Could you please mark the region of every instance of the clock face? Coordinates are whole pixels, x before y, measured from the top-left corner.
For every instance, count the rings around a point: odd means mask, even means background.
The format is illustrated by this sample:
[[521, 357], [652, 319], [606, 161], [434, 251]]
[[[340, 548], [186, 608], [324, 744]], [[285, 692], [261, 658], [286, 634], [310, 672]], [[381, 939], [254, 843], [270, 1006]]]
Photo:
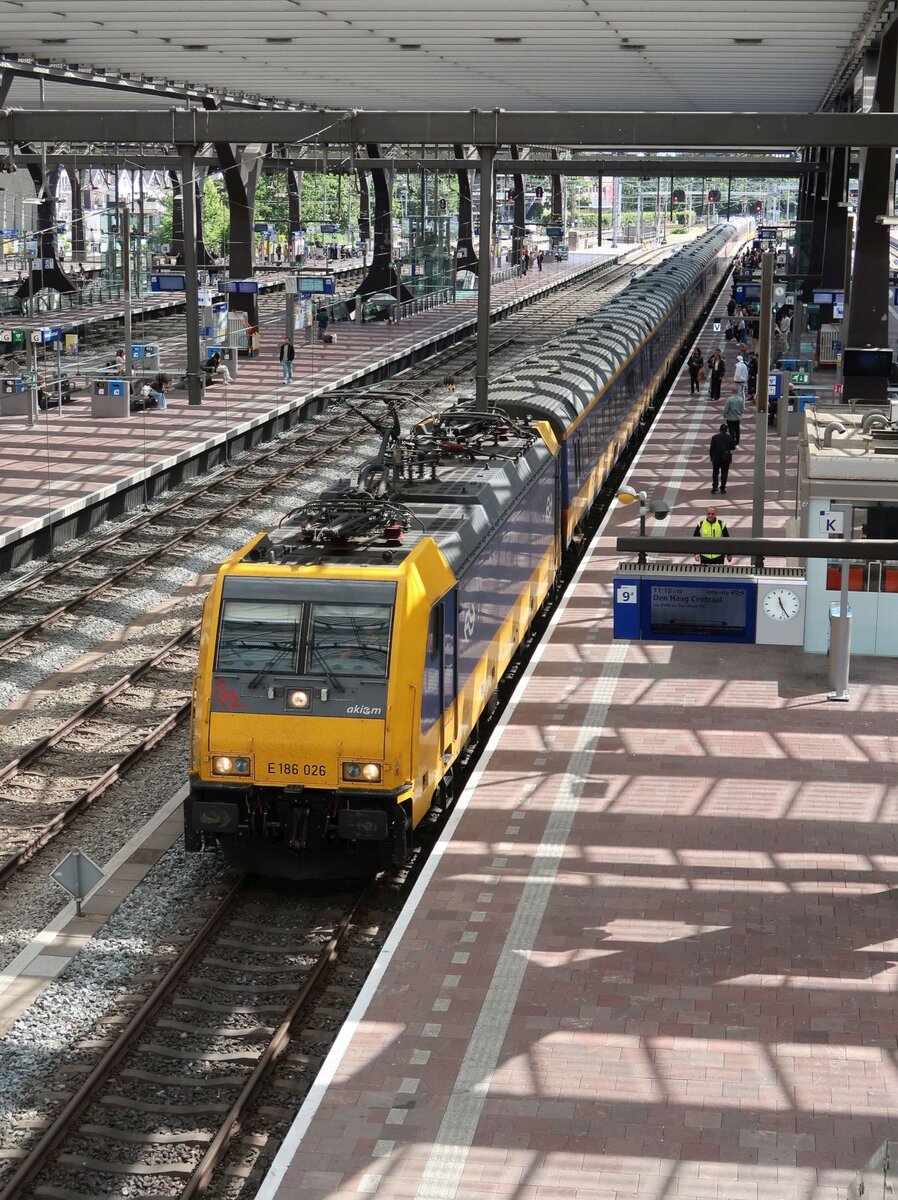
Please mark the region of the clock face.
[[800, 610], [800, 599], [796, 592], [787, 587], [771, 589], [764, 597], [762, 606], [764, 612], [769, 619], [779, 621], [787, 621], [796, 617]]

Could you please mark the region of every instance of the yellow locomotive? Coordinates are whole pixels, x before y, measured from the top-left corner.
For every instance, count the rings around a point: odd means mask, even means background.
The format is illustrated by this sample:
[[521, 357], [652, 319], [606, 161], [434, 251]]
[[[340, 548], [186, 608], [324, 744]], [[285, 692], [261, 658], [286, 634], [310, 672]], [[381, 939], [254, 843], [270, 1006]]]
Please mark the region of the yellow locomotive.
[[191, 852], [216, 843], [230, 863], [268, 875], [299, 879], [363, 874], [406, 860], [415, 828], [432, 807], [449, 807], [456, 795], [456, 767], [495, 703], [497, 688], [555, 583], [584, 515], [677, 356], [682, 342], [724, 271], [734, 227], [721, 226], [630, 286], [623, 295], [528, 362], [526, 379], [507, 377], [492, 390], [500, 407], [479, 413], [468, 403], [422, 423], [402, 439], [396, 418], [385, 430], [381, 453], [358, 480], [288, 514], [276, 530], [261, 534], [223, 564], [205, 606], [193, 705], [190, 792], [185, 805], [185, 844]]
[[432, 806], [452, 803], [456, 783], [453, 769], [557, 575], [556, 442], [547, 425], [513, 424], [504, 414], [459, 410], [417, 427], [387, 496], [343, 488], [293, 512], [276, 531], [261, 535], [223, 564], [205, 607], [193, 712], [191, 788], [185, 811], [188, 850], [215, 839], [231, 863], [270, 875], [300, 878], [357, 874], [406, 860], [412, 830]]

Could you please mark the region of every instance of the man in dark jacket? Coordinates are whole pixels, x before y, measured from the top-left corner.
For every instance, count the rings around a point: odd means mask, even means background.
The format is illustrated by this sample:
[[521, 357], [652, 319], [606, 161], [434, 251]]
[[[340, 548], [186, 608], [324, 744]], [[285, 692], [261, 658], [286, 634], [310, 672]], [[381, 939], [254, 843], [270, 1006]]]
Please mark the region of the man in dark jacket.
[[712, 466], [712, 495], [717, 493], [719, 483], [721, 493], [726, 493], [726, 486], [735, 443], [733, 436], [729, 431], [726, 423], [721, 423], [718, 432], [711, 438], [709, 454]]

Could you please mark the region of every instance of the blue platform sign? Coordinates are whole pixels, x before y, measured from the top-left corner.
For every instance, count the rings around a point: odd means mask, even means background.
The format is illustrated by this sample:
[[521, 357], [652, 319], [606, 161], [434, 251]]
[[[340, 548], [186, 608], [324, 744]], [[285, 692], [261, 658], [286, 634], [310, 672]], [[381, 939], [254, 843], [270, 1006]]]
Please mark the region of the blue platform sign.
[[640, 636], [639, 578], [627, 578], [623, 576], [615, 576], [613, 586], [614, 638], [637, 640]]
[[747, 284], [740, 284], [736, 286], [734, 297], [738, 305], [753, 302], [759, 302], [761, 297], [761, 284], [749, 283]]
[[339, 225], [331, 222], [322, 222], [319, 227], [321, 233], [334, 234], [339, 231]]
[[222, 292], [237, 294], [257, 294], [259, 290], [259, 284], [257, 280], [220, 280], [218, 284], [218, 290]]
[[176, 291], [186, 291], [186, 275], [182, 274], [167, 274], [163, 275], [151, 275], [151, 291], [155, 292]]
[[614, 578], [614, 637], [635, 640], [666, 641], [697, 641], [750, 644], [755, 642], [756, 622], [757, 584], [753, 579], [737, 580], [672, 576], [632, 577], [621, 574]]
[[47, 344], [62, 338], [62, 327], [44, 327], [39, 329], [35, 329], [31, 331], [31, 340], [32, 344]]
[[563, 239], [565, 234], [563, 226], [547, 225], [546, 230], [547, 236], [551, 239]]
[[302, 295], [319, 294], [333, 295], [336, 291], [336, 279], [331, 276], [298, 276], [297, 281], [297, 292]]

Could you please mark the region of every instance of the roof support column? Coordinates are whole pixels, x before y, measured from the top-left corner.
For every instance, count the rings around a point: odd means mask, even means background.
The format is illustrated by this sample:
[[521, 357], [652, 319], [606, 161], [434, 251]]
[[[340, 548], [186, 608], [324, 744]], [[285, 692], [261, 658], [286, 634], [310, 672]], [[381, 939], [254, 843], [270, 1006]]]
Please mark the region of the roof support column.
[[[478, 259], [473, 244], [473, 234], [472, 201], [470, 172], [466, 169], [456, 172], [459, 190], [458, 197], [458, 229], [456, 271], [478, 272]], [[453, 146], [455, 156], [458, 160], [464, 158], [463, 145], [459, 143]]]
[[187, 344], [187, 392], [189, 405], [202, 405], [202, 387], [200, 357], [200, 337], [198, 283], [198, 264], [196, 230], [196, 206], [194, 202], [196, 146], [183, 144], [179, 149], [182, 162], [181, 173], [184, 265], [185, 273], [186, 336]]
[[496, 151], [496, 146], [483, 145], [478, 147], [480, 158], [479, 254], [480, 269], [478, 277], [476, 396], [477, 408], [485, 412], [489, 406], [489, 357], [491, 290], [491, 266], [490, 241], [492, 226], [493, 194], [493, 167]]
[[[520, 265], [525, 235], [525, 223], [526, 219], [525, 204], [524, 175], [515, 172], [512, 176], [513, 184], [513, 212], [511, 258], [512, 265]], [[520, 155], [517, 145], [513, 144], [510, 148], [512, 160], [520, 160]]]
[[825, 235], [820, 274], [820, 287], [841, 288], [844, 276], [845, 246], [847, 219], [847, 172], [849, 155], [846, 148], [838, 147], [831, 150], [827, 192], [827, 213]]
[[[254, 272], [254, 218], [256, 189], [262, 166], [264, 147], [258, 144], [238, 147], [229, 143], [216, 143], [215, 147], [222, 168], [228, 199], [230, 222], [229, 253], [229, 278], [237, 280], [252, 279]], [[258, 296], [253, 294], [231, 294], [230, 308], [245, 312], [250, 326], [258, 326]], [[188, 240], [186, 208], [183, 217], [186, 250]]]
[[290, 168], [286, 172], [286, 176], [288, 207], [288, 233], [291, 253], [295, 244], [295, 235], [302, 233], [302, 194], [304, 178], [304, 171]]
[[[356, 290], [356, 296], [362, 299], [377, 292], [395, 296], [398, 301], [411, 300], [411, 293], [402, 283], [393, 260], [392, 233], [392, 188], [385, 169], [375, 168], [370, 172], [374, 195], [374, 209], [372, 221], [373, 247], [371, 264], [362, 282]], [[379, 145], [371, 143], [366, 146], [369, 159], [381, 158]]]
[[[846, 314], [844, 343], [846, 347], [886, 347], [888, 343], [890, 227], [877, 218], [893, 214], [895, 146], [861, 148], [856, 240], [850, 302]], [[873, 108], [881, 113], [894, 113], [896, 106], [896, 62], [898, 58], [898, 19], [893, 17], [881, 40]], [[844, 397], [870, 403], [884, 403], [888, 378], [873, 379], [846, 374], [844, 378]]]
[[805, 303], [812, 299], [812, 291], [821, 274], [826, 233], [829, 205], [829, 167], [832, 151], [821, 146], [816, 152], [817, 161], [827, 168], [817, 173], [811, 182], [806, 208], [807, 218], [810, 223], [810, 231], [804, 242], [807, 249], [807, 260], [804, 269], [805, 276], [804, 295]]

